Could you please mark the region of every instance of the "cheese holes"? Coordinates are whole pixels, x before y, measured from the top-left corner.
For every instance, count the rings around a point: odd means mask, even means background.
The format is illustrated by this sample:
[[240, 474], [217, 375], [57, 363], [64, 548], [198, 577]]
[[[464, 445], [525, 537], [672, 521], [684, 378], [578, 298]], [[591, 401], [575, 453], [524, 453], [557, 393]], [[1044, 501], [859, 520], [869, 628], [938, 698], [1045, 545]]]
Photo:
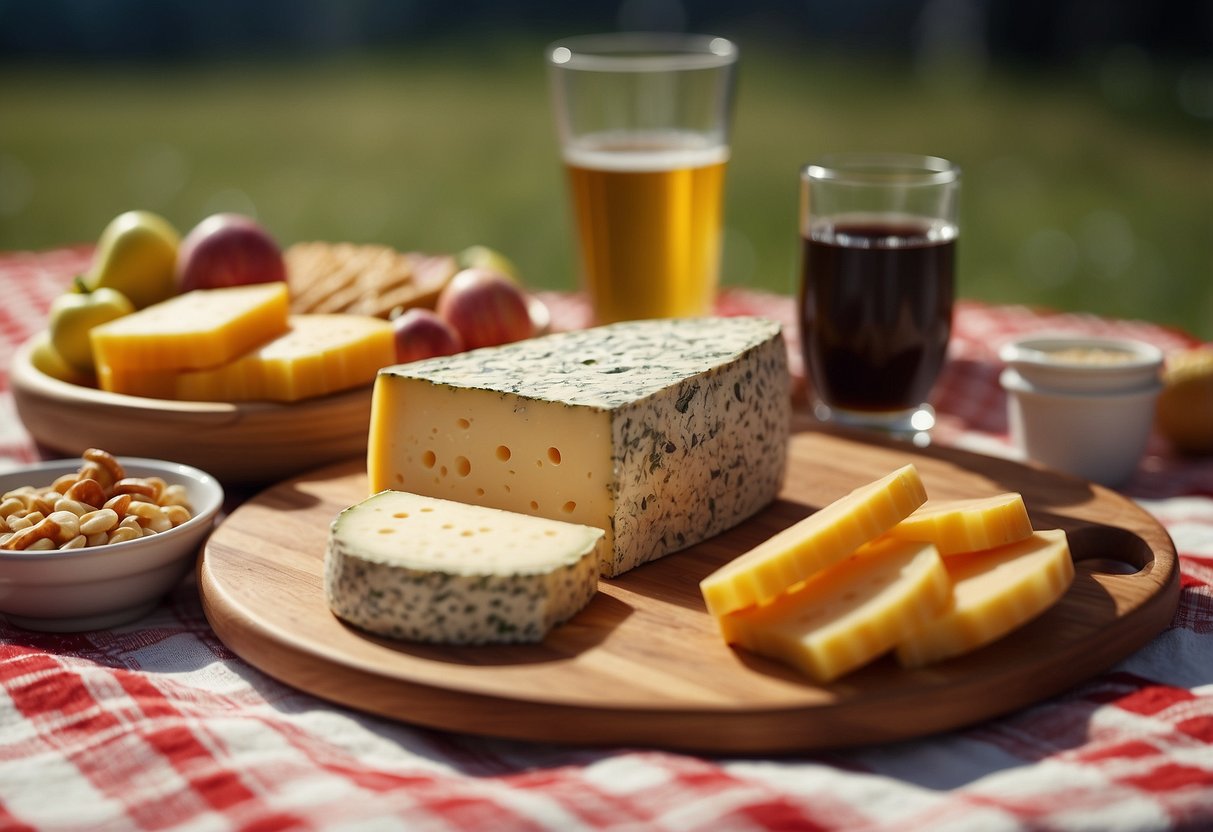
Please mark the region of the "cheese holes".
[[576, 502], [570, 500], [563, 504], [562, 509], [563, 513], [569, 514], [573, 513], [576, 509]]
[[530, 503], [530, 507], [532, 511], [538, 511], [539, 505], [537, 501], [532, 500]]
[[475, 492], [476, 496], [482, 497], [486, 494], [485, 489], [481, 487], [476, 487]]
[[395, 512], [392, 516], [397, 519], [407, 519], [409, 516], [408, 512], [401, 511], [399, 512]]
[[460, 429], [467, 430], [470, 426], [471, 423], [469, 419], [465, 418], [460, 418], [456, 420], [456, 424]]
[[384, 535], [393, 534], [395, 531], [395, 529], [389, 527], [385, 527], [378, 530], [380, 535]]
[[455, 469], [457, 474], [461, 477], [465, 477], [469, 475], [471, 471], [471, 463], [466, 457], [458, 456], [455, 461]]
[[561, 453], [559, 449], [555, 447], [549, 447], [547, 450], [547, 456], [549, 461], [554, 465], [559, 465], [561, 462]]
[[512, 455], [510, 448], [504, 445], [499, 445], [496, 449], [496, 456], [499, 461], [504, 462], [509, 461]]
[[436, 456], [433, 451], [427, 450], [422, 457], [422, 463], [425, 468], [432, 469], [436, 463]]

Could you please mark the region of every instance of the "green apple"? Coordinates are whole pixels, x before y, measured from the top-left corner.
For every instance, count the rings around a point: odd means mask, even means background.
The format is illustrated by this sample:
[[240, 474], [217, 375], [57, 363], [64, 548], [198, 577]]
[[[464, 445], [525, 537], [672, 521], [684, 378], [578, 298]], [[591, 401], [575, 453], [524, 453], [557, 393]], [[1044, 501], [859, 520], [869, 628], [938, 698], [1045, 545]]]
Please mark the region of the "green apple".
[[46, 375], [65, 382], [83, 386], [95, 386], [95, 377], [90, 374], [81, 372], [67, 362], [53, 345], [50, 340], [49, 333], [43, 332], [38, 335], [30, 352], [30, 362], [34, 368]]
[[55, 298], [50, 307], [49, 332], [51, 345], [67, 364], [79, 372], [90, 374], [96, 372], [90, 334], [94, 327], [135, 312], [135, 307], [122, 293], [113, 288], [103, 287], [90, 291], [80, 277], [75, 280], [75, 290], [66, 292]]
[[501, 252], [484, 245], [473, 245], [462, 250], [457, 256], [457, 263], [461, 269], [477, 268], [490, 270], [503, 275], [516, 283], [520, 282], [520, 274], [515, 264]]
[[149, 211], [135, 210], [123, 213], [111, 221], [100, 236], [92, 265], [84, 280], [87, 289], [111, 288], [121, 292], [138, 310], [167, 299], [175, 293], [174, 279], [180, 236], [176, 229], [165, 219]]

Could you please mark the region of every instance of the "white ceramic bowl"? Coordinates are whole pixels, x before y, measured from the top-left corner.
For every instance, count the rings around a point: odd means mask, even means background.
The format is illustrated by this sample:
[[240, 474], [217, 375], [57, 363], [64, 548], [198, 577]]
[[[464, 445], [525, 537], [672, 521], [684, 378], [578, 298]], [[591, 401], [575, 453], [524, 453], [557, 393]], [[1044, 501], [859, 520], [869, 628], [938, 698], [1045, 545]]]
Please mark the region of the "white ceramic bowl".
[[1161, 389], [1160, 383], [1123, 392], [1059, 392], [1033, 384], [1014, 368], [1007, 368], [1001, 374], [1000, 381], [1008, 396], [1008, 416], [1012, 439], [1027, 457], [1057, 470], [1113, 487], [1125, 482], [1134, 472], [1144, 452], [1154, 417], [1155, 402]]
[[1148, 389], [1158, 385], [1163, 365], [1164, 355], [1160, 349], [1150, 344], [1132, 339], [1091, 337], [1068, 335], [1034, 335], [1006, 343], [1000, 348], [999, 357], [1008, 366], [1015, 369], [1024, 380], [1035, 387], [1065, 393], [1094, 392], [1122, 392]]
[[[159, 476], [168, 483], [184, 485], [194, 517], [166, 532], [134, 540], [92, 548], [30, 552], [0, 550], [0, 611], [10, 622], [26, 629], [56, 632], [72, 632], [113, 627], [143, 617], [193, 567], [198, 552], [211, 529], [224, 500], [224, 490], [213, 476], [185, 464], [133, 457], [117, 457], [129, 476]], [[78, 471], [82, 461], [77, 458], [40, 463], [0, 473], [0, 494], [24, 485], [47, 486], [62, 474]]]

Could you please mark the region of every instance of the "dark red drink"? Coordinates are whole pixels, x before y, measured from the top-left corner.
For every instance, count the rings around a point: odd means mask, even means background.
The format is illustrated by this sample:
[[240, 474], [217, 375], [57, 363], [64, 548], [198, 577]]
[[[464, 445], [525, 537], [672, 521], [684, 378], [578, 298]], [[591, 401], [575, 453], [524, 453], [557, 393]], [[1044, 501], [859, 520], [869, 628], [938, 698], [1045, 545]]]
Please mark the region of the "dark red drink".
[[871, 412], [905, 411], [925, 402], [943, 364], [950, 333], [954, 291], [955, 226], [879, 219], [816, 225], [809, 238], [803, 239], [800, 320], [806, 365], [819, 397], [832, 408]]

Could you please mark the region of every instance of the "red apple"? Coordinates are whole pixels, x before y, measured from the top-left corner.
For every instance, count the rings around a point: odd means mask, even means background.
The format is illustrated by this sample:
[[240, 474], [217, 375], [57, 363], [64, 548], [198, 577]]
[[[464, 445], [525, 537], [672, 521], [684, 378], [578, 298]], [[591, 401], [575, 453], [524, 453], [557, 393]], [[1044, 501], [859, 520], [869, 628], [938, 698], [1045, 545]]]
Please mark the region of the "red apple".
[[242, 215], [229, 213], [212, 215], [193, 228], [182, 241], [176, 265], [176, 284], [178, 292], [287, 280], [286, 266], [280, 247], [265, 229], [253, 219]]
[[431, 309], [415, 308], [406, 311], [392, 320], [395, 339], [397, 362], [404, 363], [439, 356], [451, 355], [462, 351], [464, 347], [461, 337], [453, 327]]
[[498, 272], [482, 268], [468, 268], [455, 275], [439, 297], [436, 311], [458, 331], [467, 349], [503, 344], [531, 337], [534, 331], [525, 293], [515, 282]]

